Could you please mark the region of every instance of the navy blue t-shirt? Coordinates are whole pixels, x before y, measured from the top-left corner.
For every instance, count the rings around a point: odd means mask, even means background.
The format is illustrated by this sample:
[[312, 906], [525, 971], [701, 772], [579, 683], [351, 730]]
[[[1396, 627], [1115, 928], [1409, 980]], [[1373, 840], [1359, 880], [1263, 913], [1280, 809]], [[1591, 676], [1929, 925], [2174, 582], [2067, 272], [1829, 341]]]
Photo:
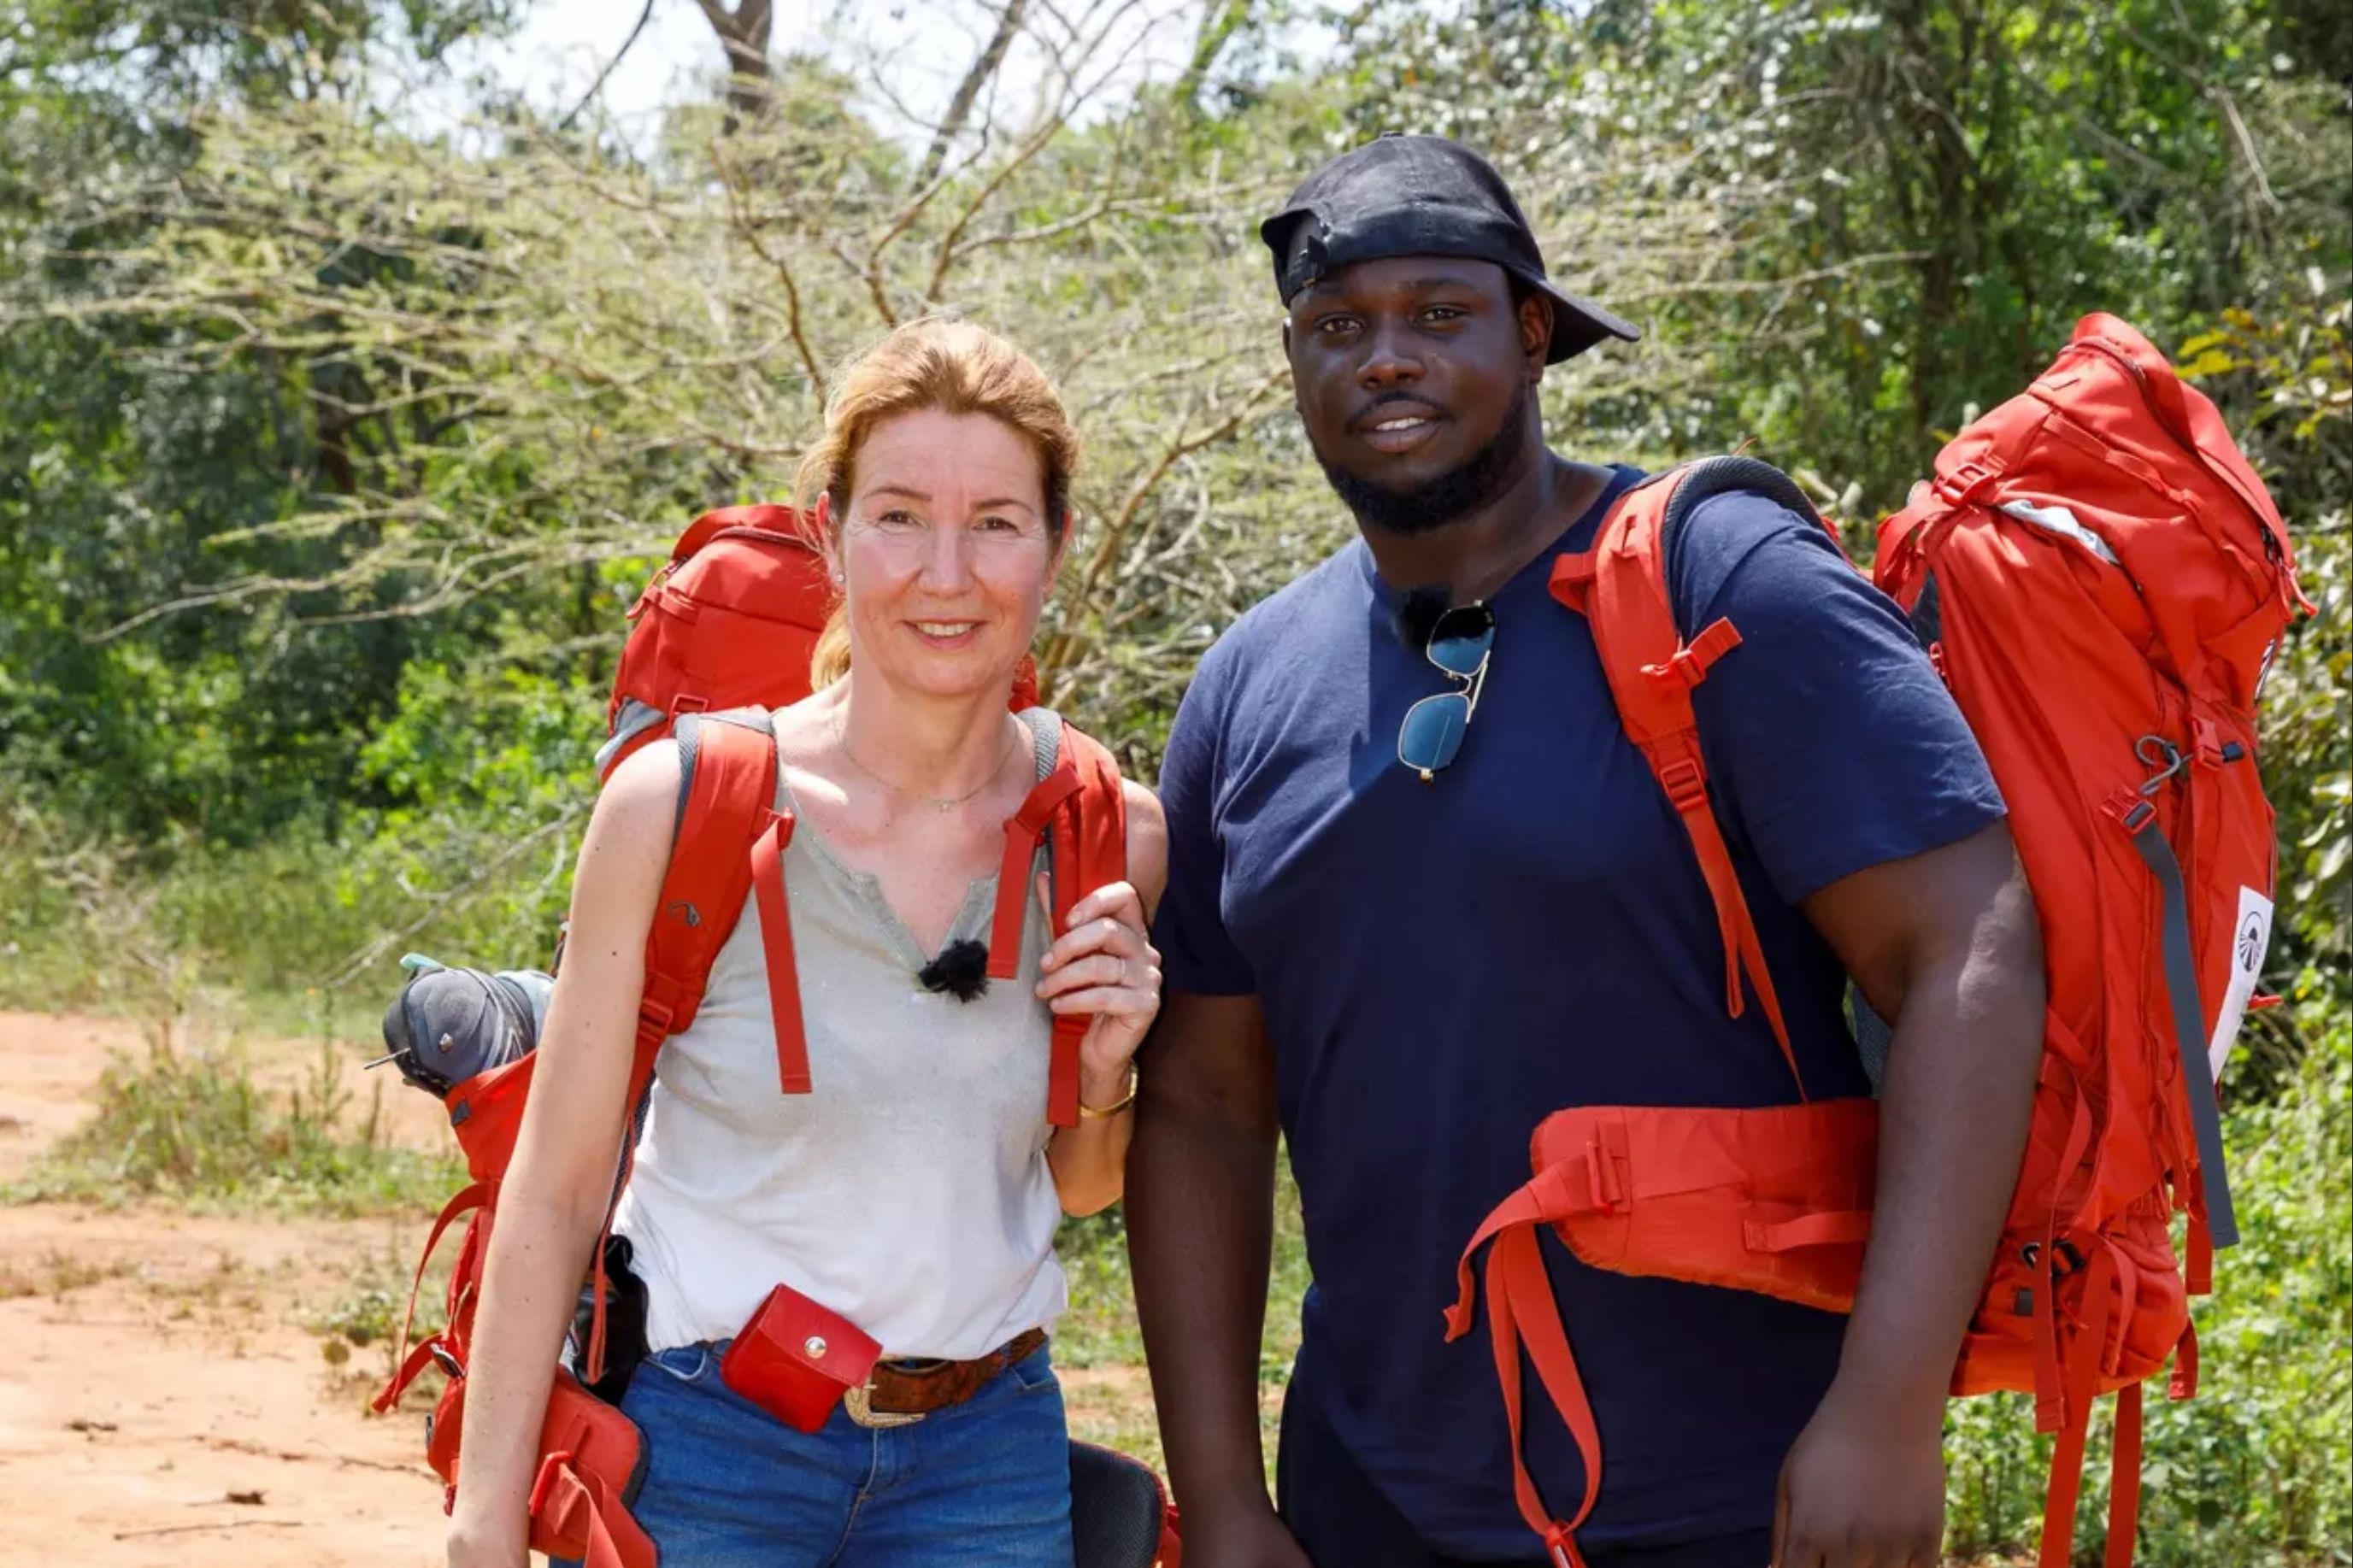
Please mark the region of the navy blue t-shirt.
[[[1408, 706], [1452, 684], [1392, 631], [1394, 597], [1359, 539], [1243, 616], [1206, 657], [1175, 721], [1162, 772], [1172, 867], [1155, 931], [1171, 990], [1260, 997], [1274, 1052], [1280, 1113], [1302, 1199], [1312, 1275], [1293, 1386], [1433, 1549], [1473, 1558], [1535, 1554], [1513, 1499], [1507, 1429], [1485, 1331], [1442, 1342], [1459, 1253], [1485, 1213], [1529, 1176], [1528, 1135], [1548, 1110], [1580, 1103], [1759, 1107], [1793, 1102], [1796, 1088], [1758, 1007], [1730, 1018], [1716, 920], [1688, 837], [1615, 714], [1586, 621], [1549, 595], [1550, 549], [1490, 599], [1498, 625], [1484, 693], [1456, 762], [1427, 784], [1397, 761], [1397, 733]], [[1694, 694], [1712, 783], [1810, 1091], [1820, 1096], [1869, 1091], [1841, 1008], [1843, 973], [1793, 904], [1845, 875], [1960, 839], [2000, 817], [2002, 805], [1977, 745], [1896, 608], [1843, 561], [1818, 526], [1755, 494], [1704, 501], [1679, 536], [1670, 584], [1685, 627], [1728, 616], [1744, 637]], [[1608, 1273], [1578, 1264], [1547, 1234], [1543, 1246], [1602, 1433], [1605, 1484], [1582, 1538], [1591, 1545], [1665, 1543], [1770, 1524], [1778, 1468], [1832, 1378], [1845, 1320], [1753, 1294]], [[1551, 1506], [1565, 1518], [1584, 1486], [1575, 1446], [1535, 1388], [1530, 1464]], [[1556, 549], [1586, 548], [1609, 502], [1640, 475], [1626, 468]]]

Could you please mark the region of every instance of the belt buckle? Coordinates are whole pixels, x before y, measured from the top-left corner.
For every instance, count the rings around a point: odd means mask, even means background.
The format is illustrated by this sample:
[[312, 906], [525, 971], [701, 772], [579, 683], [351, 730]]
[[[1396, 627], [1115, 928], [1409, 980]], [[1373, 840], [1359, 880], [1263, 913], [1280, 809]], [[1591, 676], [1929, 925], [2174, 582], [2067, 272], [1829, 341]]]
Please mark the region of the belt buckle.
[[871, 1408], [871, 1380], [845, 1391], [843, 1397], [844, 1406], [853, 1423], [862, 1428], [872, 1430], [891, 1429], [913, 1425], [925, 1418], [923, 1413], [878, 1412]]

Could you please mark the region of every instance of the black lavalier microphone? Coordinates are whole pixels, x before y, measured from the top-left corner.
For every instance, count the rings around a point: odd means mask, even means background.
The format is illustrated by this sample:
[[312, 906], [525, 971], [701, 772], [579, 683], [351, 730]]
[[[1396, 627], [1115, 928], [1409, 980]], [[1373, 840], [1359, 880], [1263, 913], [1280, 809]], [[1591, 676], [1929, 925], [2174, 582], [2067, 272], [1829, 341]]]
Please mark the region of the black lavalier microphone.
[[1445, 583], [1410, 587], [1399, 596], [1393, 616], [1393, 629], [1400, 643], [1414, 651], [1425, 649], [1438, 622], [1451, 606], [1451, 590]]

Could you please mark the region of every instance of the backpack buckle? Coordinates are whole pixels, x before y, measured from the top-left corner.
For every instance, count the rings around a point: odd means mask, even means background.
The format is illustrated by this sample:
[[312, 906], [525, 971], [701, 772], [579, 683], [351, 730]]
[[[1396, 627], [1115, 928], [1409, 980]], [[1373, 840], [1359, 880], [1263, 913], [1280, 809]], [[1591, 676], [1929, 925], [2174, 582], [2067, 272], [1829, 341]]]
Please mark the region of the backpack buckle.
[[2004, 467], [1998, 458], [1972, 458], [1948, 474], [1939, 473], [1933, 482], [1932, 492], [1947, 506], [1956, 508], [1968, 504], [2000, 478]]
[[1704, 771], [1698, 763], [1687, 757], [1669, 763], [1658, 771], [1659, 780], [1671, 802], [1679, 812], [1692, 811], [1704, 805], [1707, 797]]

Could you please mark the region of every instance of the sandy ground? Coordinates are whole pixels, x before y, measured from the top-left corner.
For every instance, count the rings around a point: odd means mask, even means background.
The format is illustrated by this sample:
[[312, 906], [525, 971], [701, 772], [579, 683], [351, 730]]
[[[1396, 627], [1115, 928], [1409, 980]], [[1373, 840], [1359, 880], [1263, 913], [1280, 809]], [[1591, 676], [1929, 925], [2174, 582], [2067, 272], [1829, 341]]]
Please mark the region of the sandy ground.
[[[0, 1209], [0, 1489], [15, 1529], [7, 1561], [110, 1568], [313, 1568], [324, 1564], [404, 1568], [440, 1563], [440, 1486], [421, 1463], [421, 1412], [371, 1417], [364, 1406], [384, 1360], [380, 1346], [362, 1351], [343, 1369], [330, 1366], [306, 1321], [339, 1298], [359, 1270], [405, 1268], [425, 1230], [421, 1221], [300, 1222], [189, 1216], [161, 1209], [118, 1211], [48, 1204]], [[41, 1148], [79, 1121], [109, 1050], [143, 1048], [132, 1025], [90, 1018], [0, 1014], [0, 1181], [20, 1173]], [[419, 1142], [442, 1136], [435, 1106], [405, 1088], [387, 1098], [396, 1138]], [[316, 1043], [251, 1047], [261, 1075], [294, 1077], [317, 1056]]]

